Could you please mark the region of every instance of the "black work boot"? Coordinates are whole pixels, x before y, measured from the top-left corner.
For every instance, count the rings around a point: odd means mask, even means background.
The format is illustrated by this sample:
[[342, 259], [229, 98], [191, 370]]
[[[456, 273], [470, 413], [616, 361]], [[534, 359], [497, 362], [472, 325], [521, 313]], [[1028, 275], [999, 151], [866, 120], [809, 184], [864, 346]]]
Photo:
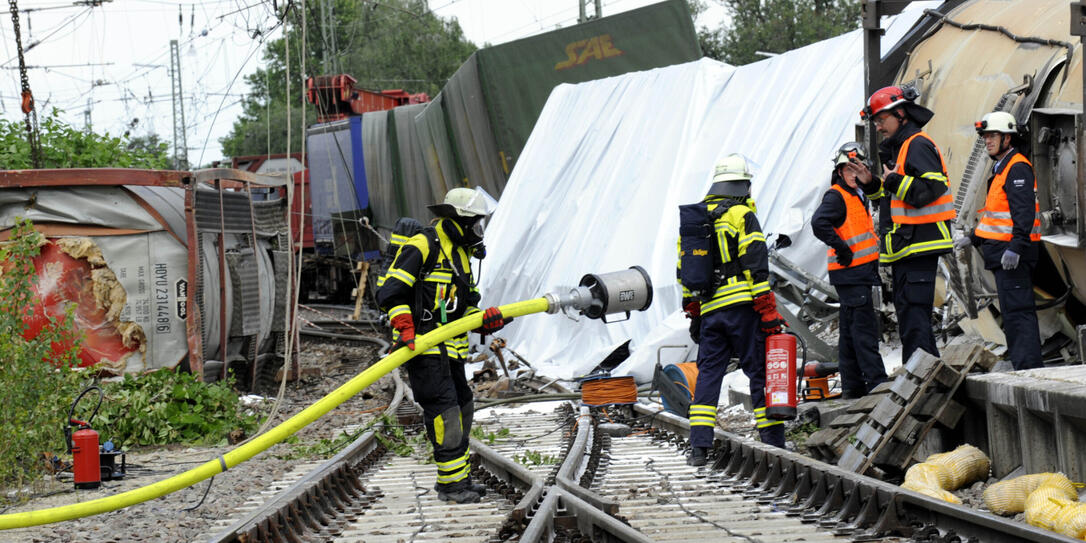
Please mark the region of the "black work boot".
[[450, 501], [462, 504], [467, 503], [476, 503], [480, 501], [480, 495], [472, 490], [464, 480], [459, 482], [442, 485], [438, 485], [438, 498], [443, 501]]
[[705, 466], [707, 462], [708, 449], [704, 447], [692, 447], [691, 451], [687, 459], [687, 465], [696, 467]]
[[[476, 493], [481, 497], [485, 496], [487, 492], [487, 487], [482, 484], [474, 483], [469, 476], [466, 480], [467, 484], [467, 488]], [[434, 488], [435, 491], [440, 492], [442, 491], [442, 485], [438, 483], [435, 483]]]

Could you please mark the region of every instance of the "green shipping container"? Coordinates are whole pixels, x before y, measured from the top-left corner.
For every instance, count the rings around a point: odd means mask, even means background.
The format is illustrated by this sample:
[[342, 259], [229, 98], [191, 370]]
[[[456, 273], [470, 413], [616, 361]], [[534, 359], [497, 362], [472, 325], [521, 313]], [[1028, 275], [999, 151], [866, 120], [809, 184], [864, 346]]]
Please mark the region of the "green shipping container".
[[476, 53], [480, 80], [502, 168], [507, 179], [552, 89], [562, 83], [576, 83], [697, 60], [702, 56], [691, 16], [684, 0], [669, 0], [663, 2], [570, 27], [480, 50]]

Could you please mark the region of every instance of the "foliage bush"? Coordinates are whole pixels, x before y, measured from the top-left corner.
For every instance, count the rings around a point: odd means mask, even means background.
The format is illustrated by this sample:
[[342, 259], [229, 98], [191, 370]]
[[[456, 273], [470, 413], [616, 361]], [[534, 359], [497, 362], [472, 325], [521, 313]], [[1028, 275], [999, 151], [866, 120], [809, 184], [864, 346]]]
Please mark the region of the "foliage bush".
[[63, 321], [52, 320], [53, 326], [47, 327], [34, 339], [28, 340], [23, 337], [25, 327], [24, 320], [34, 309], [32, 305], [31, 278], [34, 274], [33, 260], [45, 238], [34, 230], [28, 221], [22, 220], [13, 228], [10, 240], [0, 245], [0, 305], [0, 384], [0, 407], [3, 411], [0, 421], [0, 479], [4, 486], [22, 487], [38, 478], [44, 465], [41, 453], [58, 450], [62, 441], [62, 429], [67, 410], [64, 404], [71, 401], [70, 391], [75, 388], [69, 369], [76, 361], [78, 338], [67, 351], [55, 355], [52, 345], [71, 338], [72, 318], [70, 311]]
[[[19, 219], [8, 241], [0, 244], [0, 410], [0, 488], [33, 491], [47, 470], [46, 455], [65, 456], [64, 428], [71, 403], [84, 387], [97, 383], [105, 393], [101, 408], [91, 423], [103, 441], [108, 440], [123, 448], [174, 443], [222, 445], [232, 431], [252, 432], [257, 427], [257, 417], [243, 409], [234, 390], [232, 379], [211, 384], [199, 383], [192, 374], [163, 370], [137, 376], [127, 375], [117, 381], [99, 383], [93, 370], [75, 369], [81, 339], [72, 332], [74, 325], [71, 311], [62, 319], [51, 319], [52, 324], [33, 339], [24, 338], [24, 318], [35, 310], [31, 283], [35, 274], [33, 261], [45, 239], [28, 221]], [[86, 421], [97, 403], [97, 395], [91, 392], [81, 401], [73, 416]], [[12, 500], [7, 494], [0, 494], [0, 503]], [[57, 345], [71, 346], [59, 353], [54, 352]]]
[[111, 439], [118, 447], [127, 447], [179, 443], [209, 445], [226, 445], [229, 432], [240, 430], [247, 434], [257, 428], [258, 418], [244, 410], [233, 387], [233, 379], [211, 383], [198, 382], [192, 373], [160, 370], [137, 376], [127, 373], [121, 381], [103, 383], [105, 397], [100, 411], [92, 423], [104, 439]]
[[[40, 122], [40, 131], [43, 168], [91, 168], [106, 167], [160, 169], [168, 168], [167, 144], [149, 137], [146, 142], [130, 140], [128, 136], [113, 137], [108, 134], [102, 135], [72, 127], [60, 119], [58, 110], [54, 109]], [[26, 137], [25, 125], [22, 120], [0, 119], [0, 163], [6, 169], [31, 169], [30, 150]]]

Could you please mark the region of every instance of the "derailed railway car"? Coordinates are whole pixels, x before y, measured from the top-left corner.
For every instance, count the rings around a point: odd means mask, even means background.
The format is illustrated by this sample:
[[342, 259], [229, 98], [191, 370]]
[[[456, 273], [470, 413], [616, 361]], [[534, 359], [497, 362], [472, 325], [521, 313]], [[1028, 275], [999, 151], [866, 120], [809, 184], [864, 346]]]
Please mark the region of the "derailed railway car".
[[283, 315], [290, 291], [290, 252], [287, 199], [254, 200], [253, 188], [288, 187], [288, 177], [263, 176], [237, 170], [214, 169], [191, 172], [118, 169], [0, 170], [0, 236], [8, 237], [18, 218], [29, 219], [47, 241], [35, 263], [34, 289], [37, 295], [31, 327], [44, 325], [45, 315], [60, 316], [69, 305], [74, 305], [76, 333], [83, 337], [79, 363], [114, 374], [180, 367], [210, 381], [233, 372], [242, 388], [250, 388], [262, 378], [272, 376], [280, 365], [288, 319]]
[[[1035, 274], [1035, 293], [1046, 360], [1082, 359], [1086, 328], [1086, 227], [1083, 219], [1086, 179], [1081, 161], [1084, 92], [1081, 42], [1068, 29], [1084, 34], [1082, 5], [1058, 0], [1011, 2], [996, 0], [949, 1], [929, 11], [909, 36], [883, 57], [878, 52], [879, 17], [900, 10], [907, 2], [864, 1], [864, 17], [867, 94], [889, 84], [914, 86], [920, 93], [919, 102], [937, 114], [925, 128], [944, 151], [958, 218], [956, 227], [968, 231], [976, 226], [978, 209], [983, 207], [992, 164], [973, 124], [989, 111], [1012, 112], [1020, 126], [1028, 127], [1027, 151], [1035, 167], [1044, 249]], [[963, 310], [962, 328], [990, 341], [1006, 343], [998, 322], [999, 311], [994, 280], [975, 251], [966, 251], [963, 256], [943, 259], [942, 270], [948, 281], [948, 292]], [[868, 144], [874, 144], [873, 131], [868, 130]]]
[[[333, 246], [337, 258], [359, 261], [377, 259], [398, 217], [411, 217], [426, 223], [431, 217], [425, 206], [439, 202], [450, 188], [479, 186], [498, 199], [552, 89], [559, 84], [584, 82], [630, 72], [692, 61], [701, 57], [694, 26], [684, 1], [669, 0], [653, 5], [477, 51], [447, 81], [440, 93], [427, 103], [414, 103], [383, 111], [371, 111], [353, 115], [361, 109], [328, 105], [324, 110], [343, 112], [342, 118], [312, 125], [307, 132], [307, 157], [312, 189], [315, 245]], [[320, 96], [310, 93], [310, 101], [316, 103]]]

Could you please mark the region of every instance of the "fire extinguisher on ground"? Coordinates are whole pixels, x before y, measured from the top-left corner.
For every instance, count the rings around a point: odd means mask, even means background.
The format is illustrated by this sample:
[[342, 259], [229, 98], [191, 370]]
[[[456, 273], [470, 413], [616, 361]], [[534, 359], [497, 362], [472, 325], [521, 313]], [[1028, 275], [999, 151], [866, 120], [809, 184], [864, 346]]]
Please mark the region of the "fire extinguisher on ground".
[[[90, 423], [96, 415], [101, 404], [104, 394], [98, 386], [90, 386], [83, 390], [75, 400], [69, 410], [68, 421], [69, 426], [65, 428], [65, 435], [68, 451], [73, 457], [73, 468], [74, 484], [76, 488], [87, 489], [99, 488], [101, 481], [101, 472], [99, 442], [99, 434], [91, 428]], [[85, 395], [92, 390], [98, 391], [98, 401], [90, 417], [84, 421], [73, 418], [75, 408]], [[73, 433], [72, 427], [77, 428]]]
[[765, 358], [766, 372], [765, 394], [766, 400], [766, 418], [778, 420], [793, 420], [797, 417], [798, 393], [802, 377], [796, 368], [797, 340], [803, 349], [803, 363], [806, 363], [807, 355], [805, 342], [795, 333], [787, 331], [766, 337], [766, 354]]

